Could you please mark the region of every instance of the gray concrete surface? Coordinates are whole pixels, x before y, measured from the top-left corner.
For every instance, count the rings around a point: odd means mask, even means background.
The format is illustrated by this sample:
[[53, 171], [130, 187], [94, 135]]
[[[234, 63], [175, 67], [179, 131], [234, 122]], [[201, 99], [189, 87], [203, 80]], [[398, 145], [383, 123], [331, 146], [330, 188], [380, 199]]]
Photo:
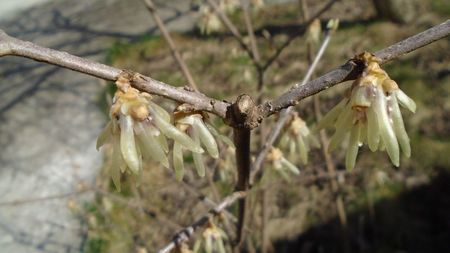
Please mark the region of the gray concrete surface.
[[[102, 87], [102, 81], [85, 75], [16, 57], [2, 57], [0, 61], [0, 252], [22, 253], [47, 252], [81, 252], [86, 230], [85, 225], [68, 207], [68, 201], [73, 199], [80, 203], [93, 197], [92, 193], [77, 194], [66, 197], [45, 199], [54, 196], [74, 193], [80, 184], [89, 185], [93, 183], [102, 163], [102, 155], [96, 151], [94, 146], [95, 140], [106, 119], [99, 108], [98, 103]], [[116, 40], [131, 41], [146, 33], [155, 31], [151, 19], [140, 0], [54, 0], [14, 15], [14, 18], [0, 20], [0, 28], [12, 35], [35, 43], [99, 61], [104, 59], [106, 49]], [[162, 15], [171, 29], [184, 30], [192, 28], [193, 21], [189, 11], [189, 1], [161, 1]]]

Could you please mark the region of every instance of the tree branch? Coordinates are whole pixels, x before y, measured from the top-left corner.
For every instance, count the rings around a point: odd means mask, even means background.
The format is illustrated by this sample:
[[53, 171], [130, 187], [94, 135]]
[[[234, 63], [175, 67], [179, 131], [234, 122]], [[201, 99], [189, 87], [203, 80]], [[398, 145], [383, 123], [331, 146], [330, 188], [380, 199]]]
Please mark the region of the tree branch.
[[238, 200], [243, 198], [246, 196], [246, 192], [235, 192], [227, 197], [214, 208], [207, 213], [207, 214], [203, 216], [188, 227], [185, 228], [174, 236], [173, 240], [168, 244], [157, 252], [161, 253], [167, 253], [174, 249], [179, 245], [184, 242], [188, 241], [195, 231], [208, 223], [210, 219], [219, 214], [228, 207]]
[[[107, 80], [114, 81], [121, 75], [127, 75], [134, 87], [142, 91], [161, 96], [183, 103], [187, 103], [193, 105], [196, 110], [201, 110], [213, 113], [223, 118], [232, 126], [234, 126], [233, 121], [227, 118], [227, 111], [230, 103], [217, 100], [208, 97], [203, 94], [184, 89], [177, 88], [138, 73], [123, 70], [75, 56], [71, 55], [67, 53], [47, 48], [41, 47], [30, 42], [20, 40], [9, 36], [0, 29], [0, 56], [9, 55], [14, 55], [24, 57], [62, 67], [90, 75]], [[258, 106], [252, 117], [247, 117], [246, 126], [257, 127], [264, 118], [269, 116], [286, 108], [297, 104], [300, 100], [345, 81], [355, 79], [360, 73], [363, 67], [359, 63], [350, 59], [347, 63], [302, 86], [296, 85], [276, 99], [264, 103]], [[450, 34], [450, 19], [443, 23], [435, 26], [419, 34], [412, 36], [389, 47], [376, 52], [375, 55], [385, 63], [397, 57], [420, 48], [445, 37]]]
[[196, 110], [204, 110], [215, 114], [225, 119], [227, 107], [231, 104], [210, 98], [201, 93], [195, 92], [188, 89], [177, 88], [143, 75], [130, 71], [126, 71], [110, 66], [79, 57], [63, 52], [39, 46], [30, 42], [24, 41], [7, 35], [4, 31], [0, 30], [0, 56], [11, 55], [25, 57], [33, 60], [50, 64], [73, 70], [82, 73], [110, 81], [116, 81], [119, 76], [126, 75], [130, 80], [133, 86], [138, 89], [155, 95], [159, 95], [183, 103], [188, 103], [194, 106]]
[[[362, 70], [361, 64], [353, 60], [349, 60], [347, 63], [329, 72], [322, 76], [303, 85], [296, 84], [279, 97], [271, 101], [266, 102], [258, 106], [259, 114], [263, 117], [267, 117], [286, 108], [297, 104], [301, 100], [342, 82], [355, 79], [359, 75]], [[405, 54], [427, 45], [438, 40], [448, 36], [450, 33], [450, 20], [448, 20], [443, 23], [435, 26], [423, 32], [410, 37], [386, 48], [376, 52], [375, 55], [380, 58], [383, 64]]]

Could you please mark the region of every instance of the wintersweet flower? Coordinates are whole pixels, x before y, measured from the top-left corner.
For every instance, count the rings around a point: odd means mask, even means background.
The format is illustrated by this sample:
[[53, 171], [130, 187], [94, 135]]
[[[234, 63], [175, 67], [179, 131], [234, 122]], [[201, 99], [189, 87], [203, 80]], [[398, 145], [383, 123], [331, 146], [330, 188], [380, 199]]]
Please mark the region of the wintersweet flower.
[[[233, 147], [232, 142], [226, 137], [221, 135], [210, 125], [205, 122], [207, 115], [197, 111], [193, 111], [189, 109], [187, 104], [181, 104], [175, 111], [175, 124], [179, 130], [191, 137], [197, 146], [202, 146], [212, 158], [216, 159], [219, 157], [219, 153], [216, 138], [220, 139], [229, 145]], [[173, 152], [173, 166], [178, 180], [182, 179], [184, 175], [183, 148], [186, 148], [179, 143], [174, 143]], [[192, 154], [197, 174], [202, 177], [205, 175], [205, 167], [202, 154], [198, 152], [193, 152]]]
[[[289, 173], [296, 175], [300, 174], [300, 170], [293, 164], [284, 157], [282, 152], [280, 149], [276, 148], [272, 148], [269, 152], [266, 158], [266, 161], [270, 163], [273, 170], [274, 171], [281, 175], [284, 179], [289, 180], [290, 180], [290, 176]], [[267, 175], [266, 173], [263, 175]]]
[[291, 118], [289, 122], [285, 126], [285, 131], [283, 135], [280, 140], [280, 147], [288, 149], [289, 157], [299, 157], [303, 164], [307, 164], [308, 160], [308, 154], [312, 146], [313, 147], [319, 147], [320, 145], [318, 141], [311, 133], [305, 122], [299, 117], [297, 113], [293, 113]]
[[365, 52], [355, 59], [364, 62], [365, 68], [360, 77], [356, 79], [350, 89], [349, 96], [343, 100], [330, 111], [318, 124], [317, 129], [332, 125], [334, 126], [336, 130], [330, 141], [329, 147], [329, 151], [334, 150], [345, 138], [349, 138], [349, 144], [346, 156], [346, 166], [348, 170], [354, 167], [359, 147], [363, 144], [368, 144], [371, 151], [386, 150], [392, 163], [398, 167], [400, 162], [399, 154], [401, 149], [403, 154], [407, 157], [410, 157], [411, 153], [409, 138], [405, 130], [404, 124], [399, 105], [406, 108], [414, 113], [416, 109], [416, 105], [413, 100], [400, 90], [396, 82], [389, 78], [388, 74], [379, 66], [380, 60], [370, 53]]
[[213, 32], [217, 32], [218, 31], [222, 28], [222, 24], [219, 18], [215, 12], [208, 6], [202, 5], [199, 10], [199, 21], [198, 25], [201, 33], [207, 35]]
[[170, 123], [171, 119], [170, 115], [161, 107], [151, 101], [152, 97], [148, 94], [137, 90], [131, 87], [128, 81], [124, 78], [120, 78], [116, 83], [118, 89], [114, 96], [113, 103], [110, 109], [110, 121], [100, 134], [97, 140], [97, 150], [107, 142], [111, 142], [113, 151], [112, 156], [112, 163], [110, 171], [113, 181], [117, 188], [120, 189], [120, 172], [124, 172], [128, 171], [137, 176], [142, 170], [143, 160], [153, 160], [160, 163], [168, 169], [169, 163], [167, 156], [169, 150], [166, 138], [173, 139], [176, 144], [197, 153], [202, 153], [203, 149], [188, 136]]
[[[201, 252], [211, 253], [215, 252], [220, 253], [226, 253], [225, 249], [224, 242], [227, 238], [227, 237], [224, 231], [218, 227], [211, 221], [209, 221], [204, 231], [203, 231], [201, 240], [197, 240], [194, 246], [193, 251], [194, 253]], [[203, 249], [202, 251], [199, 249]]]

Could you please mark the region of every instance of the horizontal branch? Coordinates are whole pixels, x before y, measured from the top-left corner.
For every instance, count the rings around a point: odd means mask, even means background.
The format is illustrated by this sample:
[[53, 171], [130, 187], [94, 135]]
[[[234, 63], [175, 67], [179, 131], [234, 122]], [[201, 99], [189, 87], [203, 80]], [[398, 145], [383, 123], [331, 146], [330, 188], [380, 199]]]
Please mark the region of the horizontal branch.
[[[123, 70], [68, 54], [68, 53], [42, 47], [32, 43], [8, 36], [4, 31], [0, 30], [0, 56], [11, 55], [24, 57], [62, 67], [111, 81], [116, 81], [119, 76], [126, 74], [131, 78], [131, 82], [134, 87], [142, 91], [161, 96], [183, 103], [191, 104], [196, 109], [211, 112], [225, 119], [231, 125], [235, 125], [227, 112], [231, 104], [214, 99], [189, 89], [177, 88], [138, 73]], [[355, 79], [362, 70], [362, 65], [350, 59], [347, 63], [304, 85], [296, 85], [276, 99], [269, 101], [257, 106], [252, 112], [252, 117], [242, 124], [251, 128], [257, 127], [262, 119], [280, 111], [285, 108], [295, 105], [301, 100], [344, 81]], [[450, 35], [450, 19], [443, 23], [379, 51], [374, 54], [384, 63]]]
[[185, 228], [174, 236], [173, 240], [163, 248], [157, 252], [162, 253], [167, 253], [174, 249], [179, 245], [189, 240], [189, 239], [197, 229], [201, 228], [207, 224], [210, 220], [210, 219], [219, 214], [228, 207], [238, 200], [243, 198], [246, 196], [246, 192], [237, 191], [233, 193], [227, 197], [214, 208], [207, 213], [207, 214], [203, 216], [188, 227]]
[[[362, 66], [353, 60], [349, 60], [347, 63], [329, 72], [322, 76], [303, 85], [296, 84], [279, 97], [271, 101], [266, 102], [258, 106], [258, 112], [261, 117], [267, 117], [286, 108], [297, 104], [300, 100], [313, 95], [321, 91], [348, 80], [352, 80], [356, 78], [362, 70]], [[400, 56], [425, 46], [431, 43], [448, 36], [450, 33], [450, 20], [448, 20], [443, 23], [435, 26], [423, 32], [410, 37], [386, 48], [376, 52], [375, 55], [381, 59], [382, 64], [392, 60]]]
[[225, 119], [228, 103], [210, 98], [200, 93], [192, 91], [189, 89], [178, 88], [153, 79], [143, 75], [129, 71], [127, 71], [86, 59], [72, 55], [68, 53], [39, 46], [30, 42], [24, 41], [7, 35], [4, 31], [0, 30], [0, 56], [11, 55], [25, 57], [37, 61], [54, 65], [72, 70], [110, 81], [116, 81], [119, 76], [126, 74], [132, 78], [131, 82], [134, 87], [142, 91], [172, 99], [181, 103], [188, 103], [194, 106], [195, 110], [201, 110], [213, 113]]

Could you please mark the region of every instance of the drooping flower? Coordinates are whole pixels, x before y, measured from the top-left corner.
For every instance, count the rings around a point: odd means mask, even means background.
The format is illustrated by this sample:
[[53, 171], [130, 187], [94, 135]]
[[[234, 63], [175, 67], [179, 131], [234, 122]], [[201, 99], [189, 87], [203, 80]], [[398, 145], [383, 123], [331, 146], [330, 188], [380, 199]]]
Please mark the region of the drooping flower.
[[411, 153], [409, 137], [406, 133], [399, 105], [406, 108], [412, 112], [416, 111], [416, 105], [413, 100], [400, 90], [396, 82], [389, 78], [388, 74], [379, 66], [380, 60], [371, 54], [366, 52], [358, 56], [357, 59], [365, 63], [365, 68], [360, 77], [356, 79], [350, 89], [349, 96], [343, 100], [331, 110], [318, 124], [317, 129], [332, 125], [336, 128], [335, 132], [330, 141], [329, 147], [329, 151], [334, 150], [344, 139], [349, 137], [349, 144], [346, 156], [346, 166], [348, 170], [354, 167], [359, 147], [363, 144], [368, 144], [371, 151], [386, 150], [392, 163], [398, 167], [400, 162], [400, 147], [404, 156], [409, 157]]
[[218, 31], [222, 28], [222, 24], [219, 18], [215, 12], [208, 6], [204, 5], [202, 5], [199, 10], [199, 18], [198, 25], [201, 33], [207, 35], [213, 32], [217, 32]]
[[318, 141], [315, 137], [311, 132], [304, 121], [299, 117], [297, 113], [293, 113], [290, 120], [286, 123], [285, 127], [285, 131], [283, 135], [280, 140], [280, 147], [285, 148], [289, 150], [288, 156], [291, 160], [296, 157], [299, 157], [303, 164], [307, 164], [308, 160], [308, 154], [312, 146], [313, 147], [319, 147], [320, 145]]
[[[283, 156], [283, 154], [281, 150], [277, 148], [271, 148], [266, 158], [266, 161], [270, 163], [272, 170], [273, 171], [282, 176], [285, 180], [289, 181], [291, 177], [289, 173], [296, 175], [300, 174], [300, 170], [293, 164]], [[265, 181], [264, 177], [270, 177], [266, 175], [270, 174], [265, 172], [262, 181]]]
[[223, 230], [218, 227], [210, 220], [207, 224], [202, 234], [202, 238], [196, 241], [194, 245], [193, 252], [195, 253], [199, 252], [212, 253], [216, 252], [219, 253], [225, 253], [224, 240], [228, 240], [226, 234]]
[[[228, 144], [228, 145], [233, 146], [232, 142], [226, 137], [220, 134], [210, 125], [205, 122], [206, 114], [185, 108], [190, 106], [186, 104], [181, 104], [176, 110], [174, 114], [175, 116], [174, 122], [178, 129], [185, 133], [192, 138], [196, 145], [203, 147], [212, 158], [216, 159], [219, 157], [219, 153], [216, 138], [220, 139]], [[174, 143], [173, 154], [173, 165], [176, 173], [176, 177], [179, 181], [184, 177], [183, 147], [181, 144]], [[202, 154], [194, 151], [192, 154], [197, 174], [202, 177], [205, 175], [205, 167]]]
[[173, 139], [176, 144], [181, 146], [196, 153], [202, 153], [203, 149], [199, 145], [183, 132], [179, 130], [171, 124], [171, 117], [164, 109], [153, 102], [151, 95], [137, 90], [131, 87], [127, 79], [121, 77], [116, 83], [118, 88], [113, 100], [113, 104], [110, 110], [110, 121], [101, 133], [97, 140], [97, 150], [107, 142], [111, 142], [113, 150], [112, 157], [112, 163], [110, 171], [113, 181], [117, 188], [120, 189], [120, 172], [124, 172], [128, 171], [137, 176], [141, 172], [143, 160], [153, 160], [162, 164], [164, 167], [169, 168], [169, 162], [167, 156], [169, 150], [166, 138]]

